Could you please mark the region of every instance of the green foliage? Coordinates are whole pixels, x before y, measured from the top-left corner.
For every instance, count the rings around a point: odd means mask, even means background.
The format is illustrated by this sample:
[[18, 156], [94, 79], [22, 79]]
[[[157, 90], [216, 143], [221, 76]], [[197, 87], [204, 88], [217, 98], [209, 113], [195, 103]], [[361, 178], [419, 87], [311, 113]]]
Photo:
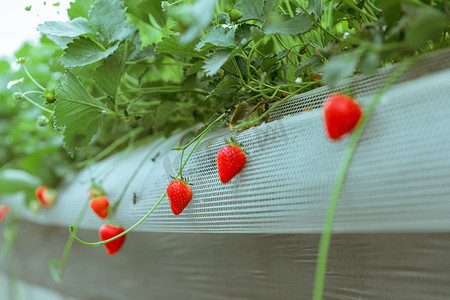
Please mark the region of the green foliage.
[[142, 0], [77, 0], [70, 4], [68, 22], [52, 21], [39, 25], [38, 30], [44, 35], [39, 46], [26, 45], [16, 53], [16, 57], [25, 57], [18, 72], [12, 71], [8, 62], [0, 61], [0, 85], [6, 87], [11, 81], [12, 89], [0, 89], [0, 136], [0, 170], [22, 170], [45, 184], [56, 185], [63, 175], [75, 170], [81, 161], [94, 162], [96, 158], [119, 151], [153, 134], [169, 135], [174, 131], [200, 123], [207, 123], [213, 116], [238, 108], [231, 125], [253, 126], [262, 122], [269, 106], [300, 90], [304, 91], [325, 84], [334, 85], [358, 73], [372, 74], [380, 67], [400, 61], [406, 57], [449, 45], [450, 5], [444, 1], [353, 1], [235, 0], [154, 1]]

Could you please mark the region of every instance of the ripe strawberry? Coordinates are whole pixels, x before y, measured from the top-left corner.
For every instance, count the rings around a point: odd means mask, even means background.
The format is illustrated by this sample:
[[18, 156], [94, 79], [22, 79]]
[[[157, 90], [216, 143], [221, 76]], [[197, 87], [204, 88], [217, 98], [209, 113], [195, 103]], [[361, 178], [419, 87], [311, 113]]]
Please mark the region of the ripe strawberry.
[[[103, 224], [100, 229], [99, 232], [99, 236], [102, 241], [104, 241], [114, 237], [124, 232], [126, 230], [125, 229], [121, 227], [117, 227], [109, 224]], [[120, 250], [122, 246], [125, 241], [126, 235], [125, 235], [105, 244], [104, 245], [106, 249], [108, 255], [112, 255], [116, 254]]]
[[101, 219], [106, 219], [108, 216], [108, 211], [110, 203], [109, 202], [108, 198], [106, 196], [102, 196], [100, 197], [92, 198], [90, 201], [90, 206], [94, 213], [98, 215]]
[[56, 200], [56, 191], [52, 189], [45, 186], [39, 186], [35, 191], [35, 196], [44, 207], [49, 207], [53, 205]]
[[235, 142], [233, 138], [229, 144], [230, 145], [225, 146], [218, 152], [217, 157], [217, 165], [218, 169], [219, 177], [222, 183], [226, 184], [242, 170], [246, 162], [246, 156], [240, 145]]
[[8, 205], [0, 205], [0, 222], [2, 222], [5, 217], [10, 213], [10, 209]]
[[363, 114], [363, 109], [352, 97], [338, 93], [329, 96], [326, 100], [323, 106], [323, 110], [325, 126], [328, 136], [331, 140], [336, 141], [346, 134], [347, 134], [354, 130], [362, 118]]
[[175, 215], [179, 215], [189, 203], [191, 200], [193, 195], [191, 187], [182, 180], [174, 180], [167, 186], [167, 194], [169, 203], [172, 211]]

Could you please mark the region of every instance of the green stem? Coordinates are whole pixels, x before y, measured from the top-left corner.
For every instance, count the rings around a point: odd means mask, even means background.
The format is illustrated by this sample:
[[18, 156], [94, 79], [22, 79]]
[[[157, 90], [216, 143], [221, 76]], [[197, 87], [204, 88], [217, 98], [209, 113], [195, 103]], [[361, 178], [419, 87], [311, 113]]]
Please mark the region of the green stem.
[[[77, 237], [76, 232], [74, 232], [74, 226], [69, 226], [69, 230], [72, 236], [78, 241], [83, 244], [88, 245], [98, 245], [105, 244], [125, 235], [141, 224], [145, 220], [149, 217], [154, 210], [155, 210], [165, 197], [168, 194], [165, 192], [152, 208], [152, 209], [148, 211], [146, 215], [145, 215], [137, 222], [132, 226], [126, 230], [122, 233], [114, 237], [107, 240], [95, 242], [86, 242]], [[198, 140], [197, 142], [182, 165], [180, 170], [176, 177], [177, 179], [181, 174], [182, 170], [199, 144], [203, 138], [207, 133], [212, 126], [227, 115], [224, 113], [220, 116], [213, 122], [200, 134], [192, 141], [188, 144], [192, 144], [193, 141]], [[184, 149], [181, 149], [184, 153]]]
[[302, 87], [293, 92], [273, 105], [256, 119], [251, 121], [242, 122], [241, 124], [232, 127], [233, 130], [236, 130], [252, 126], [256, 124], [261, 120], [267, 116], [274, 108], [283, 103], [292, 97], [297, 94], [302, 90], [316, 83], [312, 83], [310, 84]]
[[331, 37], [335, 39], [340, 42], [341, 42], [341, 39], [335, 35], [330, 32], [326, 29], [312, 16], [307, 12], [305, 8], [304, 8], [300, 5], [298, 5], [298, 6], [318, 27]]
[[382, 97], [389, 88], [411, 65], [415, 60], [415, 56], [406, 61], [395, 70], [375, 95], [367, 111], [363, 117], [360, 124], [354, 131], [351, 137], [337, 174], [337, 176], [332, 190], [327, 213], [320, 241], [316, 268], [315, 281], [313, 293], [313, 300], [322, 300], [324, 287], [326, 269], [327, 259], [335, 213], [341, 189], [354, 152], [361, 136], [372, 114]]
[[[65, 245], [62, 256], [60, 260], [54, 259], [50, 261], [48, 266], [53, 280], [57, 283], [61, 282], [63, 277], [66, 264], [71, 248], [73, 244], [74, 240], [73, 236], [69, 236]], [[74, 234], [76, 234], [78, 230], [82, 220], [86, 212], [89, 203], [89, 199], [85, 201], [85, 202], [82, 208], [74, 226]]]
[[27, 68], [25, 64], [23, 64], [24, 69], [26, 73], [33, 83], [39, 88], [44, 91], [45, 91], [45, 88], [36, 81], [30, 73]]
[[210, 124], [209, 124], [207, 128], [205, 128], [202, 132], [192, 139], [189, 143], [182, 147], [171, 148], [173, 149], [171, 150], [184, 150], [186, 149], [198, 139], [203, 135], [207, 133], [211, 128], [213, 126], [218, 122], [224, 118], [228, 114], [224, 113], [221, 115], [214, 121]]
[[33, 105], [51, 114], [53, 114], [53, 111], [50, 110], [35, 102], [27, 96], [24, 94], [22, 94], [22, 98], [26, 100]]

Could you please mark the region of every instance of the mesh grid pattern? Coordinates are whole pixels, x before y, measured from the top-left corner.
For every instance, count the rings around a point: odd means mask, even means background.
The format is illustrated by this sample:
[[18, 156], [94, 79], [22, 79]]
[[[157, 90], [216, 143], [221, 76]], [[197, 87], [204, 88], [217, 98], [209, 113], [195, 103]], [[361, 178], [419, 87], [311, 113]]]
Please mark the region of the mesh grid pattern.
[[[320, 107], [323, 100], [333, 91], [322, 87], [281, 104], [271, 116], [272, 121], [243, 132], [236, 137], [248, 153], [246, 166], [241, 173], [228, 184], [222, 185], [218, 178], [215, 159], [217, 153], [231, 133], [225, 130], [208, 135], [197, 149], [183, 172], [193, 184], [194, 198], [181, 215], [174, 217], [166, 199], [137, 230], [146, 231], [179, 232], [304, 233], [321, 233], [334, 180], [349, 139], [348, 137], [338, 142], [331, 142], [325, 137], [320, 109], [304, 111], [308, 107]], [[345, 180], [335, 218], [334, 232], [432, 231], [447, 231], [450, 226], [450, 94], [450, 68], [450, 51], [446, 50], [422, 60], [411, 69], [385, 94], [369, 122], [359, 142]], [[181, 134], [140, 149], [112, 157], [81, 173], [62, 189], [60, 203], [40, 216], [33, 216], [34, 221], [64, 225], [73, 224], [86, 196], [80, 192], [88, 189], [91, 175], [109, 174], [103, 184], [108, 196], [113, 200], [118, 198], [130, 176], [140, 166], [138, 174], [131, 183], [114, 216], [115, 223], [128, 227], [135, 223], [158, 201], [171, 179], [178, 172], [180, 152], [168, 151], [177, 144]], [[376, 91], [393, 69], [388, 67], [371, 77], [357, 77], [350, 85], [363, 107], [367, 107]], [[102, 222], [89, 210], [81, 226], [96, 229]]]

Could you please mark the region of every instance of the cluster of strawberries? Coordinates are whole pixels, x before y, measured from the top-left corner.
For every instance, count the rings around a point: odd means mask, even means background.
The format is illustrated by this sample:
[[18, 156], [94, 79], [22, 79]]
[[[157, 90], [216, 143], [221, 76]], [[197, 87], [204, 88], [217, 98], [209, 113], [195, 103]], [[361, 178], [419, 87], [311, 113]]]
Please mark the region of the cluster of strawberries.
[[[363, 112], [361, 107], [352, 97], [341, 94], [333, 94], [326, 99], [323, 108], [323, 112], [325, 128], [329, 138], [335, 141], [340, 139], [341, 137], [350, 132], [356, 127], [362, 118]], [[232, 139], [227, 146], [223, 147], [217, 154], [217, 165], [219, 177], [222, 183], [227, 183], [242, 170], [246, 162], [246, 156], [240, 145]], [[175, 215], [179, 215], [190, 202], [193, 195], [192, 190], [188, 183], [182, 179], [172, 181], [167, 188], [167, 192], [168, 198], [172, 211]]]
[[[341, 94], [333, 94], [327, 98], [323, 106], [323, 117], [326, 133], [331, 140], [336, 141], [354, 130], [361, 120], [363, 115], [363, 109], [352, 97]], [[242, 170], [246, 163], [246, 156], [240, 145], [233, 138], [231, 141], [219, 151], [216, 158], [219, 178], [224, 185], [229, 182]], [[172, 211], [175, 215], [179, 215], [186, 207], [192, 199], [193, 193], [191, 188], [187, 182], [183, 179], [177, 179], [170, 182], [167, 188], [167, 194], [169, 203]], [[110, 203], [102, 188], [95, 186], [89, 190], [90, 204], [92, 211], [102, 219], [108, 219]], [[55, 202], [56, 196], [54, 191], [44, 186], [40, 186], [36, 191], [36, 197], [44, 207], [49, 207]], [[100, 227], [99, 233], [100, 239], [103, 241], [110, 239], [124, 232], [124, 228], [115, 226], [111, 224], [105, 224]], [[125, 234], [123, 236], [104, 244], [108, 255], [114, 255], [119, 251], [125, 240]], [[3, 208], [4, 205], [0, 207], [0, 222], [9, 211], [9, 207]]]

